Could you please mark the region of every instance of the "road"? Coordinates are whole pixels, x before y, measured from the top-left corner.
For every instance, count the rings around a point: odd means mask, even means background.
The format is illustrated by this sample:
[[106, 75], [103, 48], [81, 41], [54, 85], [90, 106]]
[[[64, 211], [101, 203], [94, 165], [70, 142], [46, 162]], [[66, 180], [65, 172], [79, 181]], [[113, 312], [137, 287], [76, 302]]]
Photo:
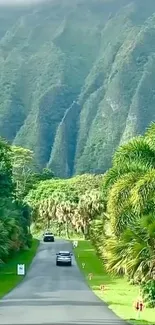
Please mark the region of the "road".
[[86, 284], [82, 274], [81, 273], [76, 264], [75, 258], [73, 257], [73, 267], [56, 266], [55, 261], [56, 252], [60, 250], [71, 250], [71, 246], [69, 242], [61, 240], [58, 240], [54, 243], [41, 243], [37, 253], [26, 276], [19, 286], [18, 286], [1, 300], [0, 305], [0, 324], [10, 324], [14, 325], [35, 324], [53, 324], [58, 325], [62, 324], [85, 325], [87, 324], [92, 325], [123, 325], [127, 324], [119, 319], [102, 301], [93, 294]]

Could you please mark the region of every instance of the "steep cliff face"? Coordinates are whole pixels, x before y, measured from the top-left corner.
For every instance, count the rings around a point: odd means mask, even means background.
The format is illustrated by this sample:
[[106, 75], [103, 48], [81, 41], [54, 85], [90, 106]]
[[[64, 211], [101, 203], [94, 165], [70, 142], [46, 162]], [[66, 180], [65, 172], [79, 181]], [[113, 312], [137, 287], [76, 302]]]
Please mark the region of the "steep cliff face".
[[[24, 8], [2, 8], [0, 16], [4, 18], [4, 11], [6, 17], [0, 27], [0, 134], [15, 144], [27, 147], [34, 151], [37, 164], [41, 168], [47, 166], [51, 167], [57, 176], [68, 177], [74, 173], [93, 172], [103, 172], [110, 166], [113, 153], [118, 145], [136, 134], [143, 133], [151, 121], [155, 119], [155, 1], [125, 0], [54, 0]], [[10, 15], [13, 9], [15, 15]]]

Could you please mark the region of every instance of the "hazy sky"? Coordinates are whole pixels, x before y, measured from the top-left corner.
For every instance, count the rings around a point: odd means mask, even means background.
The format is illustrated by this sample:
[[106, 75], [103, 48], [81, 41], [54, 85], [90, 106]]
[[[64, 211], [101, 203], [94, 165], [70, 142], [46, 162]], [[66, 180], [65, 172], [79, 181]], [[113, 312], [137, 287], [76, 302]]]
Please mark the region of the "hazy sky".
[[6, 5], [4, 6], [9, 5], [17, 5], [21, 4], [19, 5], [23, 4], [24, 5], [31, 4], [39, 2], [45, 1], [47, 0], [0, 0], [0, 5]]

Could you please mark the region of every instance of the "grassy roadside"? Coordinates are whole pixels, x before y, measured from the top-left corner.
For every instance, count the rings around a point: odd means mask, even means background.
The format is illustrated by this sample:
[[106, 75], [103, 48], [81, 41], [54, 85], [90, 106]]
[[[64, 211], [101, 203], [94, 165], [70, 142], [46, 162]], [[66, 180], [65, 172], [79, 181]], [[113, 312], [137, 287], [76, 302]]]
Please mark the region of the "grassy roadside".
[[[85, 276], [88, 284], [97, 296], [106, 302], [113, 311], [121, 318], [126, 320], [132, 324], [137, 325], [155, 324], [155, 310], [153, 309], [147, 308], [142, 312], [140, 320], [137, 319], [136, 313], [133, 307], [133, 304], [137, 297], [139, 292], [138, 286], [129, 285], [126, 279], [114, 277], [111, 276], [106, 273], [102, 264], [95, 252], [95, 250], [89, 241], [83, 240], [79, 240], [78, 247], [74, 249], [75, 256], [78, 264]], [[100, 289], [100, 285], [104, 284], [106, 289], [103, 293]], [[93, 276], [91, 281], [88, 276], [92, 272]], [[85, 263], [85, 268], [82, 267], [82, 263]]]
[[36, 253], [39, 243], [39, 241], [35, 239], [33, 239], [32, 246], [30, 250], [21, 251], [21, 252], [16, 254], [7, 264], [1, 267], [0, 272], [0, 298], [1, 298], [10, 291], [17, 285], [20, 283], [24, 276], [21, 276], [17, 275], [17, 264], [25, 264], [26, 272], [30, 265]]

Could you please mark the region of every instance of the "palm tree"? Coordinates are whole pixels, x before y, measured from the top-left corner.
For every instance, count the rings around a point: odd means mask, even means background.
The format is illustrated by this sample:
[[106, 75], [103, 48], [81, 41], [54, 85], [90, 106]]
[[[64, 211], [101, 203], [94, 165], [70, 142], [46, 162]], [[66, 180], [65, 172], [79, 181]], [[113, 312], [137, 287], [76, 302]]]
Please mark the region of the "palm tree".
[[106, 190], [107, 196], [107, 211], [110, 217], [111, 222], [111, 226], [115, 234], [118, 235], [128, 226], [133, 219], [145, 214], [149, 213], [154, 206], [153, 200], [155, 172], [155, 151], [149, 145], [148, 141], [143, 137], [136, 137], [128, 143], [120, 147], [114, 155], [112, 168], [107, 172], [104, 178], [104, 190]]
[[40, 201], [38, 208], [38, 217], [36, 221], [37, 224], [45, 225], [46, 223], [46, 227], [49, 228], [50, 222], [50, 220], [48, 212], [48, 202], [45, 198], [44, 200]]
[[93, 219], [104, 211], [104, 202], [100, 191], [96, 190], [91, 190], [93, 191], [86, 191], [86, 193], [80, 197], [78, 208], [79, 215], [81, 218], [82, 223], [81, 226], [82, 231], [85, 237], [85, 238], [89, 238], [89, 233], [90, 223]]
[[105, 265], [108, 271], [112, 273], [118, 274], [122, 273], [135, 280], [141, 282], [146, 281], [149, 279], [153, 279], [155, 270], [155, 239], [154, 235], [155, 231], [155, 219], [154, 215], [147, 215], [138, 220], [134, 220], [132, 224], [132, 228], [126, 229], [121, 235], [119, 239], [114, 236], [108, 239], [103, 253], [104, 258], [106, 261]]
[[105, 260], [106, 267], [109, 272], [120, 274], [124, 274], [135, 281], [148, 281], [148, 279], [153, 279], [155, 272], [155, 219], [154, 215], [155, 207], [155, 124], [153, 124], [146, 133], [144, 137], [136, 137], [128, 143], [120, 147], [115, 154], [113, 160], [113, 167], [104, 175], [103, 190], [107, 196], [106, 211], [109, 217], [110, 235], [106, 242], [102, 251], [102, 255]]
[[89, 234], [91, 242], [92, 242], [100, 256], [101, 256], [102, 251], [104, 246], [104, 243], [106, 239], [106, 223], [107, 217], [106, 219], [105, 213], [97, 218], [91, 221], [90, 226], [90, 230]]
[[108, 196], [107, 205], [107, 211], [110, 217], [111, 228], [115, 234], [115, 235], [119, 236], [122, 231], [131, 223], [133, 219], [137, 218], [137, 214], [132, 211], [132, 205], [130, 200], [131, 192], [131, 191], [139, 178], [140, 178], [141, 174], [136, 172], [132, 172], [120, 177], [118, 181], [114, 184], [109, 192]]
[[155, 123], [153, 122], [152, 122], [145, 133], [144, 137], [147, 143], [148, 143], [150, 148], [152, 148], [155, 152]]
[[122, 166], [128, 164], [138, 163], [143, 166], [148, 166], [148, 165], [153, 168], [155, 167], [155, 150], [151, 148], [147, 140], [143, 136], [139, 136], [134, 138], [127, 143], [119, 147], [114, 156], [113, 161], [113, 166]]
[[131, 201], [134, 211], [140, 214], [141, 215], [147, 214], [155, 211], [155, 206], [155, 168], [147, 171], [141, 178], [137, 179], [136, 185], [135, 185], [131, 191]]

